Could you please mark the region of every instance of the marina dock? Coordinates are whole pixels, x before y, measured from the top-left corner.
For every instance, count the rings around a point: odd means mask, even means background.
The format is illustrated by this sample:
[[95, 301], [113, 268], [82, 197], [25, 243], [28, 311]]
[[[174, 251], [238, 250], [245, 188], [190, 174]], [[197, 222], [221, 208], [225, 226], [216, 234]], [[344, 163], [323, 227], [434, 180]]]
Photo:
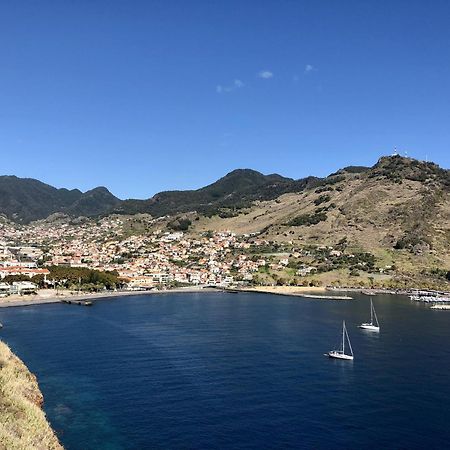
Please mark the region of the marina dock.
[[300, 296], [308, 298], [318, 299], [337, 300], [352, 300], [353, 298], [354, 297], [346, 296], [340, 296], [334, 295], [336, 296], [329, 295], [325, 295], [307, 294], [297, 294]]

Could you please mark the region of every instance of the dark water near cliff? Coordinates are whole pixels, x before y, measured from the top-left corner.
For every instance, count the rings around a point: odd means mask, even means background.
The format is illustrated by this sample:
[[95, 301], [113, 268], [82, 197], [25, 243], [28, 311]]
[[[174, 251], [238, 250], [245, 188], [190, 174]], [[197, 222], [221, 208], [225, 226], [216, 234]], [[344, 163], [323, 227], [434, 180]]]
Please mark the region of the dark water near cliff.
[[[375, 448], [415, 449], [448, 448], [450, 436], [448, 416], [450, 403], [450, 311], [433, 311], [401, 297], [376, 296], [374, 302], [382, 327], [380, 336], [361, 331], [356, 326], [369, 317], [369, 297], [362, 296], [352, 302], [323, 301], [255, 294], [204, 293], [139, 296], [97, 302], [92, 308], [64, 305], [48, 305], [0, 310], [0, 320], [6, 324], [0, 335], [37, 375], [46, 400], [45, 411], [67, 449], [156, 449]], [[328, 360], [323, 354], [339, 341], [342, 319], [346, 319], [355, 354], [354, 362]]]

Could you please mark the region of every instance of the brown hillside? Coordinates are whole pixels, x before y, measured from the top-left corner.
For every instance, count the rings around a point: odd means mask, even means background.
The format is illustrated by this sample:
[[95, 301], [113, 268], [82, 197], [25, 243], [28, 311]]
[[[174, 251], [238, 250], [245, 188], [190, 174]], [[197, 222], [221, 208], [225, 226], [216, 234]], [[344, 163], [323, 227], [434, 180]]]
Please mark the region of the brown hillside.
[[277, 242], [288, 242], [294, 245], [334, 245], [345, 237], [351, 247], [373, 252], [388, 262], [394, 261], [415, 272], [423, 267], [450, 267], [450, 205], [449, 172], [433, 164], [400, 157], [382, 158], [372, 169], [359, 173], [338, 172], [341, 180], [336, 183], [308, 189], [302, 192], [285, 194], [274, 200], [258, 202], [235, 217], [225, 218], [201, 218], [195, 225], [195, 231], [218, 230], [231, 230], [237, 233], [260, 233], [258, 237]]

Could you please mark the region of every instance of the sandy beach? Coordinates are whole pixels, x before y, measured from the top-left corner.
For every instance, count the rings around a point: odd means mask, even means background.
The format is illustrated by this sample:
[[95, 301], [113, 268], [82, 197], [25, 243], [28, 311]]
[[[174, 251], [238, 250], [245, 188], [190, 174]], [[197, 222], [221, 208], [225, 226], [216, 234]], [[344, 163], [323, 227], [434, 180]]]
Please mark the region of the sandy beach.
[[250, 287], [245, 289], [246, 291], [250, 291], [270, 293], [284, 294], [288, 295], [308, 293], [317, 293], [317, 294], [326, 292], [326, 287], [313, 287], [291, 286], [256, 286], [254, 287]]
[[231, 289], [235, 292], [248, 292], [272, 294], [286, 296], [294, 296], [308, 298], [327, 300], [351, 300], [352, 297], [345, 295], [330, 295], [325, 287], [311, 287], [289, 286], [259, 286], [243, 289]]

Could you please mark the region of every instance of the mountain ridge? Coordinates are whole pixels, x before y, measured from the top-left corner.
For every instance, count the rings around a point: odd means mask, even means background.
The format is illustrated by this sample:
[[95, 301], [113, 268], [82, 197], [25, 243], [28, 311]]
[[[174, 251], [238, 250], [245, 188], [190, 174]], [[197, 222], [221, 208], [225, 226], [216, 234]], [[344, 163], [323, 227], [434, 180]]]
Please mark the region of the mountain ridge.
[[85, 192], [76, 189], [56, 188], [33, 178], [20, 178], [16, 176], [6, 175], [0, 177], [0, 214], [4, 215], [9, 219], [16, 222], [25, 223], [35, 220], [43, 219], [57, 212], [72, 215], [81, 215], [94, 216], [107, 212], [120, 201], [104, 187], [98, 187]]
[[450, 170], [441, 168], [436, 164], [398, 156], [381, 157], [372, 167], [360, 166], [347, 166], [323, 178], [311, 176], [298, 179], [289, 178], [275, 173], [266, 175], [252, 169], [235, 169], [207, 186], [192, 190], [182, 190], [162, 191], [147, 199], [131, 199], [121, 200], [116, 197], [103, 185], [84, 192], [77, 189], [56, 188], [33, 178], [19, 178], [15, 176], [0, 176], [0, 213], [14, 221], [24, 223], [45, 218], [55, 213], [63, 213], [73, 217], [80, 216], [92, 217], [113, 214], [134, 215], [142, 212], [156, 217], [186, 213], [194, 211], [207, 216], [220, 215], [231, 216], [259, 201], [275, 200], [282, 195], [289, 193], [302, 192], [309, 189], [321, 189], [326, 190], [345, 179], [360, 176], [378, 180], [386, 179], [395, 184], [400, 184], [404, 180], [418, 181], [430, 189], [450, 189]]

